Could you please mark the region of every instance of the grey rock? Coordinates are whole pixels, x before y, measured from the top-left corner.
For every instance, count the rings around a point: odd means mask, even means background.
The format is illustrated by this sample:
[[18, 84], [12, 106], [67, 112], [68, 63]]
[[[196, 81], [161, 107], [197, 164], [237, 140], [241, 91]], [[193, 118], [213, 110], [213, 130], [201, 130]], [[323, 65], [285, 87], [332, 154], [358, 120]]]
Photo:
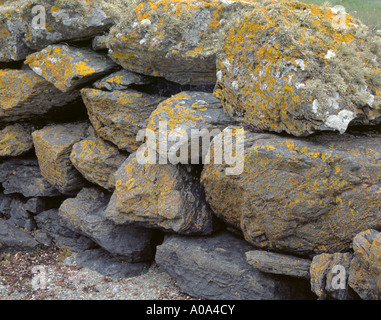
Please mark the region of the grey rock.
[[91, 250], [87, 250], [79, 253], [75, 256], [75, 263], [81, 265], [86, 268], [96, 271], [106, 276], [110, 276], [114, 278], [127, 278], [139, 276], [147, 272], [148, 272], [150, 264], [147, 262], [131, 263], [115, 257], [111, 255], [106, 251], [102, 249], [95, 249]]
[[112, 221], [107, 219], [104, 213], [110, 199], [110, 195], [99, 188], [83, 188], [75, 198], [70, 198], [64, 201], [59, 209], [59, 215], [67, 224], [69, 228], [91, 239], [107, 251], [116, 256], [119, 256], [130, 262], [137, 262], [148, 261], [152, 259], [152, 246], [151, 242], [152, 236], [152, 231], [127, 225], [117, 225]]
[[21, 194], [25, 197], [52, 197], [61, 195], [61, 193], [50, 183], [42, 176], [37, 159], [35, 158], [27, 158], [23, 159], [13, 159], [5, 161], [0, 164], [0, 182], [3, 186], [5, 194], [15, 194], [13, 193]]
[[12, 248], [22, 250], [31, 250], [35, 249], [39, 244], [33, 237], [27, 233], [11, 225], [6, 221], [4, 219], [0, 219], [0, 248]]
[[246, 252], [246, 258], [248, 263], [255, 268], [261, 271], [266, 273], [279, 274], [286, 275], [299, 278], [310, 279], [310, 274], [309, 272], [311, 264], [311, 260], [307, 259], [300, 258], [293, 256], [271, 252], [264, 251], [260, 250], [254, 250], [252, 251]]
[[250, 266], [245, 259], [245, 252], [252, 250], [251, 246], [246, 242], [226, 232], [223, 232], [212, 236], [204, 237], [189, 237], [174, 235], [166, 237], [163, 243], [157, 247], [156, 262], [161, 268], [170, 274], [180, 288], [188, 294], [200, 299], [237, 300], [273, 300], [306, 298], [309, 294], [309, 289], [305, 281], [294, 279], [282, 279], [276, 276], [263, 273]]
[[71, 251], [78, 252], [89, 249], [94, 248], [96, 244], [88, 238], [80, 234], [73, 231], [67, 227], [67, 223], [60, 217], [58, 213], [58, 209], [51, 209], [40, 213], [34, 217], [38, 228], [41, 232], [46, 233], [53, 241], [57, 246], [61, 247], [65, 247], [71, 250]]

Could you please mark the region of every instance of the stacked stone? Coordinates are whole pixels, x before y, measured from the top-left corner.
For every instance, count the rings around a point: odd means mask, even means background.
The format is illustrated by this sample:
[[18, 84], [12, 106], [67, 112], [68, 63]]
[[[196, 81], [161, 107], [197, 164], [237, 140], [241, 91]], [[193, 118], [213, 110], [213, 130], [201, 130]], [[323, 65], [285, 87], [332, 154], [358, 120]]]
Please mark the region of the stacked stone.
[[[18, 1], [0, 3], [0, 150], [0, 245], [5, 248], [31, 249], [44, 245], [64, 246], [80, 253], [79, 260], [98, 258], [121, 270], [122, 276], [134, 276], [146, 272], [153, 260], [169, 273], [183, 290], [198, 299], [301, 299], [312, 298], [355, 299], [380, 299], [381, 244], [377, 230], [381, 230], [380, 159], [381, 136], [379, 129], [381, 98], [381, 39], [372, 37], [367, 27], [340, 9], [283, 1], [261, 3], [254, 1], [197, 0], [115, 1], [112, 5], [103, 0], [47, 1]], [[40, 13], [45, 18], [43, 26], [36, 26]]]

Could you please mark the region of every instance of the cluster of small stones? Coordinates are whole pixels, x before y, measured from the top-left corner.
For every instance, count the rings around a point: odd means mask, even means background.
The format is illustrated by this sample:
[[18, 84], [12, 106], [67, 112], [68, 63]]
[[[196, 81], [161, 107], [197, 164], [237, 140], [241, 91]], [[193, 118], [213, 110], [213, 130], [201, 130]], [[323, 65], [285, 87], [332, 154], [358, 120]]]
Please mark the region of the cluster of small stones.
[[[115, 274], [131, 277], [145, 273], [153, 261], [170, 274], [187, 294], [202, 299], [381, 299], [381, 165], [381, 133], [378, 125], [381, 114], [381, 38], [372, 36], [366, 26], [339, 8], [322, 7], [294, 1], [214, 0], [32, 0], [0, 1], [0, 250], [30, 250], [51, 245], [68, 248], [93, 260], [99, 258]], [[234, 164], [242, 169], [236, 174], [229, 174], [232, 164], [226, 156], [217, 161], [217, 155], [230, 150], [237, 155], [241, 132], [244, 140], [242, 157]], [[171, 161], [163, 160], [162, 144], [144, 137], [148, 131], [158, 136], [170, 132], [175, 139], [166, 145]], [[192, 130], [203, 132], [197, 141], [190, 139]], [[198, 152], [178, 157], [178, 150]], [[215, 131], [216, 137], [206, 134]]]

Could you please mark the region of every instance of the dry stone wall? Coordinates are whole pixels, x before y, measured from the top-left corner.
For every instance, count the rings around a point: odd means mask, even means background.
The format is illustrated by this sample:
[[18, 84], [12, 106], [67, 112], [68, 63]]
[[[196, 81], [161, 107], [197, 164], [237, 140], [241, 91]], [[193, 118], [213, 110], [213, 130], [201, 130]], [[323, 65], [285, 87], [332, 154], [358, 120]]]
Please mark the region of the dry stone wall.
[[204, 299], [381, 299], [381, 245], [381, 126], [381, 38], [341, 8], [311, 5], [295, 1], [213, 0], [0, 0], [0, 250], [28, 250], [53, 245], [80, 252], [78, 264], [88, 261], [100, 272], [114, 276], [132, 277], [146, 272], [153, 261], [170, 274], [187, 294]]

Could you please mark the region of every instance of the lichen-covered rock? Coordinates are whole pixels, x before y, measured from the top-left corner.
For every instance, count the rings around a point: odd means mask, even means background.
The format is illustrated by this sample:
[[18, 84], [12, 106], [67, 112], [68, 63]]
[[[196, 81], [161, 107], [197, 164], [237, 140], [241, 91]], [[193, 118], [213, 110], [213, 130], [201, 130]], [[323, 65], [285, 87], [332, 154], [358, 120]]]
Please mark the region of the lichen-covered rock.
[[360, 233], [354, 238], [353, 243], [354, 257], [351, 263], [349, 274], [349, 285], [363, 300], [381, 300], [381, 276], [380, 278], [381, 270], [381, 233], [375, 230], [372, 229], [365, 231]]
[[135, 152], [126, 161], [115, 174], [115, 190], [106, 211], [106, 217], [120, 224], [127, 223], [150, 228], [159, 228], [166, 231], [182, 234], [210, 234], [213, 230], [212, 213], [205, 201], [203, 191], [196, 176], [189, 172], [192, 168], [166, 164], [139, 164]]
[[89, 181], [109, 190], [113, 190], [115, 186], [114, 174], [117, 170], [127, 158], [127, 155], [122, 154], [114, 145], [106, 142], [99, 138], [88, 138], [77, 143], [73, 146], [70, 158], [71, 161], [79, 172]]
[[6, 128], [0, 130], [0, 157], [13, 157], [22, 155], [32, 150], [33, 148], [33, 141], [31, 135], [33, 128], [32, 126], [25, 124], [15, 124], [4, 127]]
[[28, 48], [24, 41], [24, 24], [21, 18], [20, 13], [20, 6], [22, 5], [22, 1], [13, 1], [13, 3], [8, 2], [0, 6], [0, 62], [6, 62], [22, 60], [29, 54], [33, 51], [29, 48]]
[[64, 44], [52, 45], [45, 48], [40, 52], [31, 54], [26, 58], [25, 63], [36, 73], [54, 85], [55, 87], [64, 92], [78, 88], [84, 84], [102, 77], [103, 75], [111, 72], [116, 66], [114, 62], [105, 56], [85, 48], [70, 47]]
[[[52, 44], [60, 42], [88, 39], [109, 29], [115, 22], [115, 17], [102, 6], [103, 1], [93, 0], [72, 0], [68, 1], [64, 0], [55, 1], [47, 0], [32, 0], [26, 2], [21, 8], [21, 13], [22, 19], [26, 25], [25, 41], [28, 46], [36, 50], [40, 50]], [[45, 25], [40, 25], [37, 27], [33, 25], [40, 14], [45, 17]]]
[[152, 83], [153, 79], [149, 77], [125, 70], [120, 70], [98, 81], [93, 84], [94, 88], [101, 90], [114, 91], [121, 91], [126, 90], [132, 85], [146, 85]]
[[86, 88], [81, 90], [83, 99], [88, 111], [89, 118], [95, 130], [102, 138], [115, 144], [119, 149], [134, 152], [143, 142], [137, 141], [136, 136], [139, 131], [146, 128], [148, 119], [150, 115], [156, 108], [163, 98], [156, 96], [129, 90], [121, 92], [122, 91], [107, 92], [99, 90]]
[[80, 122], [76, 123], [50, 125], [32, 133], [35, 149], [42, 175], [54, 186], [62, 193], [72, 193], [84, 186], [85, 180], [79, 172], [74, 167], [70, 160], [70, 155], [74, 144], [87, 137], [89, 125], [87, 122]]
[[352, 253], [338, 253], [330, 254], [324, 253], [314, 257], [311, 264], [310, 271], [310, 277], [311, 289], [320, 299], [324, 299], [327, 297], [343, 300], [351, 299], [352, 295], [348, 287], [349, 268], [352, 258]]
[[[197, 92], [181, 92], [162, 102], [151, 115], [148, 121], [147, 129], [151, 130], [157, 137], [153, 143], [149, 143], [149, 146], [157, 151], [164, 156], [168, 156], [171, 163], [200, 163], [200, 159], [204, 157], [208, 150], [211, 138], [219, 133], [228, 126], [234, 124], [234, 121], [223, 111], [221, 103], [212, 93]], [[160, 143], [160, 134], [163, 138], [163, 143]]]
[[50, 183], [42, 176], [39, 166], [38, 160], [35, 158], [27, 158], [25, 159], [13, 159], [5, 161], [0, 164], [0, 181], [4, 189], [4, 194], [21, 194], [25, 197], [52, 197], [61, 195], [61, 193]]
[[64, 201], [59, 209], [59, 216], [66, 221], [69, 228], [76, 232], [88, 237], [113, 255], [122, 257], [129, 262], [136, 262], [149, 261], [152, 257], [152, 246], [151, 242], [152, 236], [152, 231], [125, 225], [118, 225], [107, 219], [104, 213], [110, 198], [109, 194], [97, 188], [83, 188], [75, 198], [70, 198]]
[[371, 35], [370, 31], [355, 18], [337, 9], [291, 1], [272, 1], [269, 5], [260, 6], [249, 14], [243, 17], [226, 33], [223, 48], [217, 62], [217, 76], [218, 80], [215, 93], [224, 103], [224, 107], [228, 114], [241, 116], [249, 123], [261, 129], [278, 132], [285, 132], [298, 136], [307, 135], [319, 130], [331, 130], [345, 132], [349, 124], [369, 124], [379, 122], [381, 99], [381, 73], [379, 64], [381, 60], [381, 40]]
[[304, 280], [286, 278], [282, 279], [276, 276], [264, 273], [250, 266], [245, 259], [245, 252], [252, 250], [251, 246], [245, 241], [226, 232], [221, 232], [209, 237], [188, 237], [176, 235], [172, 235], [165, 238], [163, 244], [158, 246], [155, 261], [162, 269], [169, 273], [183, 291], [199, 299], [222, 300], [261, 300], [306, 299], [310, 298], [308, 293], [309, 289], [305, 284]]
[[[211, 164], [206, 164], [201, 177], [201, 181], [205, 189], [206, 198], [215, 214], [229, 224], [243, 231], [246, 240], [259, 248], [299, 255], [314, 255], [325, 252], [330, 253], [341, 252], [350, 249], [353, 237], [362, 230], [381, 227], [381, 219], [378, 209], [381, 205], [380, 187], [381, 169], [379, 162], [381, 137], [377, 132], [357, 133], [356, 135], [327, 133], [304, 138], [245, 132], [244, 139], [244, 152], [238, 152], [237, 164], [242, 163], [244, 167], [242, 174], [228, 176], [225, 169], [229, 166], [225, 159], [221, 165], [214, 162], [214, 141], [211, 145]], [[233, 149], [236, 144], [234, 135], [232, 141]], [[228, 128], [222, 132], [224, 139]]]
[[221, 0], [209, 1], [185, 0], [162, 0], [158, 1], [143, 1], [118, 24], [111, 29], [109, 44], [111, 58], [128, 70], [143, 74], [164, 77], [169, 80], [182, 84], [204, 85], [209, 84], [214, 84], [216, 80], [216, 53], [223, 28], [232, 17], [241, 15], [240, 11], [247, 7], [250, 9], [254, 6], [247, 1], [225, 1]]
[[50, 83], [30, 70], [16, 70], [6, 69], [0, 71], [0, 122], [13, 122], [21, 120], [34, 120], [43, 118], [47, 116], [52, 112], [62, 110], [66, 106], [80, 98], [80, 93], [76, 91], [64, 93], [57, 89]]
[[260, 250], [255, 250], [246, 252], [246, 258], [248, 263], [255, 268], [263, 272], [267, 273], [285, 275], [299, 278], [310, 279], [310, 273], [311, 260], [288, 255], [271, 252], [264, 251]]

